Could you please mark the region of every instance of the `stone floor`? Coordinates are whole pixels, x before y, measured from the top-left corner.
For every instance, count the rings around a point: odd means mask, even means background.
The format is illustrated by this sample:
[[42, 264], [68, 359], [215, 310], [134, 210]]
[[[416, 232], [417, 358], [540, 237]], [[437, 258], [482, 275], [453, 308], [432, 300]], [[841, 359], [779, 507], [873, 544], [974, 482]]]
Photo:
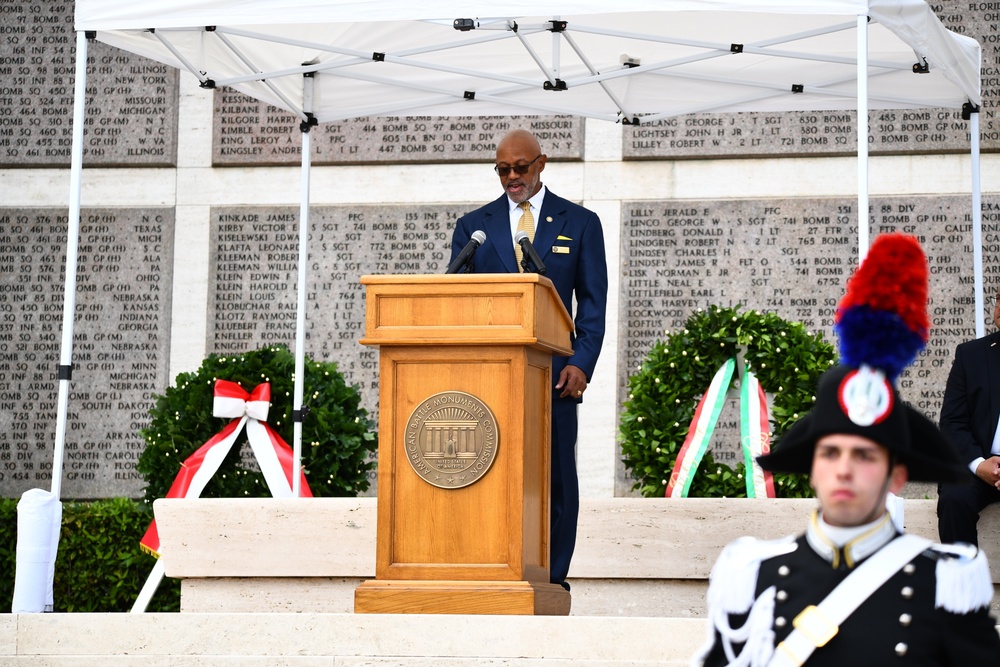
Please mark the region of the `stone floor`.
[[691, 619], [642, 618], [311, 614], [49, 614], [0, 616], [0, 663], [6, 667], [325, 667], [620, 667], [677, 667], [685, 665], [704, 637], [704, 621]]

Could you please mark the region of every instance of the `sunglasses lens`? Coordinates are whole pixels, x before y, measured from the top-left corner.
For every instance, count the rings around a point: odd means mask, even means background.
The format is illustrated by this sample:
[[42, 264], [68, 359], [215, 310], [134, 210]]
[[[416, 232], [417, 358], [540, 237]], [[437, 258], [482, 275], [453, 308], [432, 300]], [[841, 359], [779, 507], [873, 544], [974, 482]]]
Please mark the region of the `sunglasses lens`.
[[512, 169], [517, 175], [525, 175], [529, 170], [532, 165], [540, 157], [540, 155], [529, 163], [524, 165], [504, 166], [495, 165], [494, 168], [498, 175], [506, 178]]

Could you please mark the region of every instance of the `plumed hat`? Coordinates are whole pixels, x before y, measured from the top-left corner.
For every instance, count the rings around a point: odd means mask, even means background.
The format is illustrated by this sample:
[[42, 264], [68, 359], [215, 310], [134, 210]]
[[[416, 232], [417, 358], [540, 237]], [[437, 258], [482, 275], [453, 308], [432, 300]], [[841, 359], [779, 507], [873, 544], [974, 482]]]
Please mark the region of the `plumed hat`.
[[761, 467], [772, 472], [810, 473], [816, 440], [826, 435], [844, 433], [866, 437], [882, 445], [907, 466], [910, 479], [915, 481], [950, 482], [967, 479], [971, 473], [962, 464], [950, 443], [932, 421], [902, 401], [893, 383], [927, 343], [929, 326], [926, 313], [928, 272], [926, 258], [917, 240], [910, 235], [888, 234], [876, 238], [866, 258], [848, 282], [846, 294], [839, 304], [834, 328], [838, 335], [841, 364], [824, 373], [820, 378], [814, 407], [777, 441], [771, 453], [758, 458]]

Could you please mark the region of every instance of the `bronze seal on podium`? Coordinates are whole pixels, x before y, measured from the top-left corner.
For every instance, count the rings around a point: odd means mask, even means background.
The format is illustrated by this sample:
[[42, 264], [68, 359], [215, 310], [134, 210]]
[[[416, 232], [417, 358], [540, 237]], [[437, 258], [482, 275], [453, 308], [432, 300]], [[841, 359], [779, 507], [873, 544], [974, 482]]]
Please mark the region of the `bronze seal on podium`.
[[486, 474], [495, 460], [498, 447], [497, 422], [492, 412], [482, 400], [466, 392], [450, 391], [432, 395], [421, 402], [413, 411], [406, 422], [405, 445], [407, 458], [416, 473], [428, 483], [440, 488], [451, 489], [461, 488], [473, 484]]

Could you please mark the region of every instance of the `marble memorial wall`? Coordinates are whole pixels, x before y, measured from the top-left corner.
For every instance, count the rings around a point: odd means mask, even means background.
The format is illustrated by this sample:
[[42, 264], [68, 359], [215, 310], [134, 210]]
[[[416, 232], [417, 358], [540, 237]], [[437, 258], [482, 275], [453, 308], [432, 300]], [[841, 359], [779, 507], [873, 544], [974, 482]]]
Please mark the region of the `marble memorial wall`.
[[[76, 33], [73, 29], [73, 3], [62, 0], [0, 0], [0, 167], [58, 167], [70, 164], [75, 76]], [[91, 39], [88, 46], [83, 160], [86, 166], [165, 166], [177, 164], [178, 70]]]
[[[369, 410], [377, 405], [377, 350], [359, 345], [364, 325], [364, 290], [358, 279], [365, 274], [421, 274], [444, 273], [450, 257], [451, 232], [458, 217], [476, 206], [313, 206], [310, 210], [307, 274], [306, 353], [319, 360], [336, 362], [349, 381], [360, 384]], [[207, 340], [208, 353], [233, 354], [275, 342], [294, 348], [298, 273], [298, 207], [224, 207], [212, 209]]]
[[[584, 122], [582, 118], [564, 116], [542, 117], [466, 117], [389, 116], [372, 118], [363, 117], [321, 124], [310, 130], [314, 165], [337, 164], [492, 161], [495, 156], [497, 138], [516, 126], [529, 127], [544, 144], [548, 156], [554, 159], [583, 159]], [[230, 89], [220, 89], [215, 92], [215, 123], [213, 127], [213, 165], [297, 165], [301, 163], [302, 140], [297, 118], [283, 110]]]
[[[81, 215], [74, 326], [73, 376], [70, 385], [62, 494], [64, 498], [140, 497], [144, 482], [134, 467], [145, 445], [138, 431], [148, 425], [153, 394], [166, 388], [169, 360], [174, 221], [173, 208], [123, 209], [84, 209]], [[0, 432], [0, 487], [3, 497], [16, 497], [29, 488], [50, 488], [57, 412], [58, 381], [65, 288], [67, 221], [65, 209], [0, 210], [0, 409], [6, 417]]]
[[[635, 371], [655, 341], [682, 327], [692, 311], [714, 305], [771, 311], [788, 320], [802, 322], [810, 332], [822, 332], [826, 340], [835, 344], [832, 327], [837, 304], [857, 263], [857, 199], [804, 199], [779, 200], [684, 201], [674, 200], [623, 202], [619, 307], [620, 348], [618, 354], [620, 400], [627, 398], [628, 374]], [[872, 197], [869, 212], [871, 238], [890, 231], [917, 235], [927, 255], [930, 274], [929, 313], [932, 329], [927, 347], [898, 381], [902, 397], [936, 420], [955, 345], [975, 336], [972, 240], [970, 198], [957, 196]], [[983, 197], [984, 292], [991, 297], [1000, 283], [1000, 196]], [[732, 400], [722, 414], [711, 447], [716, 460], [734, 465], [742, 455], [732, 444], [740, 442], [738, 402]], [[619, 489], [632, 487], [619, 466]], [[988, 297], [982, 317], [989, 321], [993, 302]]]
[[[364, 407], [377, 420], [378, 394], [378, 349], [358, 344], [364, 332], [365, 292], [358, 279], [365, 274], [422, 274], [443, 273], [449, 264], [451, 232], [458, 217], [477, 205], [465, 206], [314, 206], [310, 209], [306, 307], [306, 354], [317, 361], [336, 362], [348, 383], [358, 386]], [[207, 340], [207, 353], [234, 354], [268, 344], [283, 344], [294, 350], [298, 270], [298, 207], [229, 207], [212, 209]]]

